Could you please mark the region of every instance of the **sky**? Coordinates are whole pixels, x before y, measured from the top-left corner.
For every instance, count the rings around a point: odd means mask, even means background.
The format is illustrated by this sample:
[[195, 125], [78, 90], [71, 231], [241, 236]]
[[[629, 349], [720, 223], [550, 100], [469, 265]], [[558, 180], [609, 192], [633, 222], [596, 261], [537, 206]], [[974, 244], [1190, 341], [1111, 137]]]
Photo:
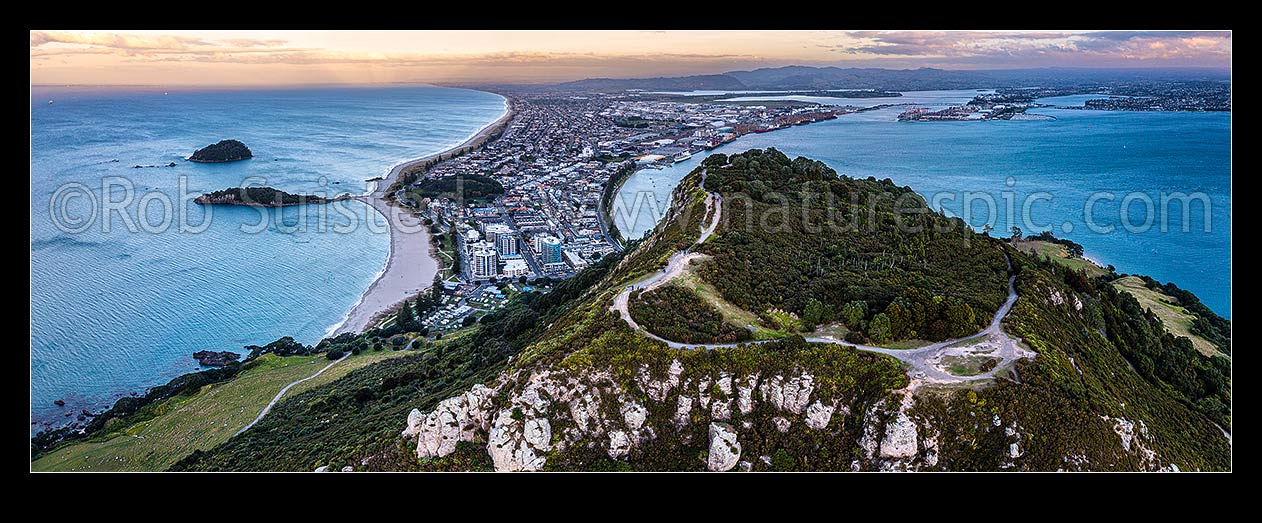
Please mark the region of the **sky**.
[[32, 85], [139, 85], [200, 86], [400, 83], [544, 83], [593, 78], [623, 78], [704, 74], [788, 65], [897, 68], [990, 69], [1061, 67], [1194, 67], [1231, 68], [1231, 32], [1227, 31], [618, 31], [30, 31]]

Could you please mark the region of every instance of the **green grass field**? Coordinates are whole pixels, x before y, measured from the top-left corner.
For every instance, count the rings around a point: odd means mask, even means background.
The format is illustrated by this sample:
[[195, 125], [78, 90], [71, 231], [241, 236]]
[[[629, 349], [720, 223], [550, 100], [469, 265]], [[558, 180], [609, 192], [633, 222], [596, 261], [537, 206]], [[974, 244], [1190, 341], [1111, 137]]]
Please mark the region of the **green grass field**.
[[1076, 271], [1085, 270], [1088, 277], [1095, 277], [1107, 274], [1107, 271], [1089, 260], [1082, 258], [1070, 258], [1068, 250], [1065, 246], [1045, 241], [1032, 240], [1017, 242], [1016, 247], [1023, 252], [1030, 253], [1042, 258], [1047, 257]]
[[734, 326], [740, 328], [752, 328], [754, 340], [777, 339], [787, 336], [786, 332], [782, 330], [769, 329], [762, 326], [758, 316], [733, 304], [721, 297], [719, 293], [715, 287], [702, 279], [697, 272], [699, 265], [694, 263], [685, 268], [677, 279], [670, 283], [692, 291], [706, 302], [717, 309], [725, 320]]
[[1135, 276], [1127, 276], [1112, 282], [1115, 288], [1129, 293], [1137, 299], [1142, 307], [1153, 311], [1161, 320], [1166, 329], [1175, 336], [1189, 337], [1195, 349], [1207, 356], [1225, 356], [1208, 340], [1198, 335], [1192, 334], [1190, 330], [1195, 316], [1188, 312], [1182, 307], [1178, 305], [1177, 299], [1165, 294], [1147, 288], [1143, 280]]
[[[269, 354], [259, 357], [262, 363], [227, 382], [208, 386], [192, 396], [179, 396], [166, 400], [157, 406], [158, 416], [89, 440], [68, 444], [31, 463], [33, 471], [148, 471], [163, 470], [195, 450], [207, 450], [225, 441], [254, 419], [266, 404], [287, 384], [315, 373], [330, 362], [322, 355], [281, 357]], [[367, 351], [347, 358], [315, 378], [294, 386], [286, 393], [286, 397], [332, 381], [354, 370], [388, 358], [402, 356], [406, 351]]]
[[958, 376], [974, 376], [982, 373], [992, 368], [1000, 360], [992, 357], [979, 355], [963, 356], [949, 355], [943, 357], [941, 362], [950, 374]]

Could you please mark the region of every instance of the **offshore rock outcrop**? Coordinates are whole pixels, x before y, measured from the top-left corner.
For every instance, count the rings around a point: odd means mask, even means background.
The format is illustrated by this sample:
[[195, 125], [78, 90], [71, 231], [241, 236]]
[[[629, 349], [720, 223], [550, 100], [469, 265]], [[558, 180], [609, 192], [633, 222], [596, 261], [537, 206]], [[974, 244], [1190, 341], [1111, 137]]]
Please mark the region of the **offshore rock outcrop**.
[[220, 141], [197, 150], [188, 159], [189, 161], [203, 163], [220, 163], [238, 161], [248, 159], [253, 157], [252, 153], [246, 145], [238, 140], [229, 139]]

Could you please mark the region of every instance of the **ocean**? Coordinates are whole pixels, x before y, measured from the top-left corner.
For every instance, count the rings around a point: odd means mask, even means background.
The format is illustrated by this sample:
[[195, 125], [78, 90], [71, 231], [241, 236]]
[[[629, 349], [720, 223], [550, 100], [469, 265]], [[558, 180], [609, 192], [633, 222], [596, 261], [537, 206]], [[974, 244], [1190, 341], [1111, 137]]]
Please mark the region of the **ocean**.
[[[900, 186], [911, 186], [935, 208], [963, 218], [978, 229], [989, 222], [995, 229], [992, 235], [1008, 236], [1014, 222], [1026, 235], [1046, 230], [1084, 245], [1085, 256], [1126, 273], [1146, 275], [1190, 290], [1219, 315], [1231, 318], [1231, 115], [1227, 113], [1192, 113], [1095, 111], [1062, 108], [1081, 105], [1090, 95], [1041, 99], [1057, 107], [1029, 110], [1056, 120], [1018, 121], [896, 122], [902, 106], [845, 115], [838, 119], [742, 137], [712, 152], [731, 154], [749, 149], [775, 147], [791, 157], [802, 156], [822, 160], [841, 174], [861, 178], [891, 179]], [[623, 184], [613, 205], [614, 222], [627, 238], [639, 238], [657, 223], [677, 182], [708, 155], [700, 154], [664, 169], [641, 169]], [[971, 99], [978, 91], [905, 93], [903, 100], [934, 108]], [[1189, 196], [1191, 213], [1184, 221], [1178, 192]], [[974, 193], [970, 213], [964, 214], [965, 191]], [[993, 213], [982, 195], [988, 194], [995, 202]], [[901, 103], [899, 97], [869, 103]], [[1090, 225], [1087, 220], [1087, 202], [1092, 202]], [[1007, 201], [1013, 201], [1011, 217], [1007, 211]], [[1161, 220], [1161, 208], [1167, 209], [1167, 219]], [[1163, 193], [1169, 203], [1161, 205]]]
[[[31, 103], [31, 431], [74, 418], [63, 415], [107, 406], [116, 399], [200, 368], [190, 354], [200, 350], [242, 350], [243, 345], [267, 343], [287, 334], [304, 343], [316, 343], [339, 323], [383, 268], [389, 253], [389, 233], [382, 218], [360, 201], [267, 210], [241, 207], [205, 208], [179, 199], [248, 182], [298, 193], [365, 194], [373, 185], [365, 180], [386, 174], [393, 165], [456, 145], [505, 113], [505, 99], [489, 92], [420, 86], [190, 90], [75, 88], [33, 88]], [[195, 149], [228, 138], [244, 141], [255, 158], [224, 164], [201, 164], [184, 161]], [[112, 202], [131, 202], [107, 213], [105, 191]]]

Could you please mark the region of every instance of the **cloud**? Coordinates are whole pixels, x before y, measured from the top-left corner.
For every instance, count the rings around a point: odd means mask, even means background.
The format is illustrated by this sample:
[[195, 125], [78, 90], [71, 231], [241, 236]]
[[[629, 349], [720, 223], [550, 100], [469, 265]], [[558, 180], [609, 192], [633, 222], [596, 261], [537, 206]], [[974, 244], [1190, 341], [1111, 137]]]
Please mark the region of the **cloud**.
[[1080, 60], [1084, 66], [1095, 62], [1126, 60], [1147, 61], [1168, 60], [1191, 64], [1202, 58], [1219, 64], [1230, 61], [1232, 33], [1219, 31], [1116, 31], [1079, 33], [1050, 31], [1017, 33], [1006, 32], [954, 31], [865, 31], [846, 33], [852, 41], [824, 46], [852, 58], [892, 58], [901, 59], [956, 60], [969, 63], [984, 63], [990, 61], [996, 64], [1038, 66], [1040, 61], [1065, 61]]
[[170, 35], [144, 35], [109, 33], [83, 33], [59, 31], [31, 31], [30, 41], [32, 49], [54, 43], [83, 45], [124, 50], [184, 50], [197, 47], [214, 45], [204, 40], [196, 38]]
[[[94, 77], [128, 77], [220, 82], [232, 75], [252, 81], [265, 69], [269, 76], [283, 70], [292, 77], [330, 78], [345, 82], [378, 81], [398, 77], [434, 79], [459, 78], [493, 82], [510, 79], [530, 81], [572, 80], [587, 77], [638, 77], [720, 73], [725, 71], [792, 65], [881, 67], [996, 68], [1031, 67], [1230, 66], [1231, 32], [1192, 31], [1021, 32], [961, 31], [748, 32], [696, 35], [667, 32], [640, 33], [637, 39], [658, 44], [627, 47], [602, 44], [600, 33], [575, 39], [523, 38], [500, 50], [474, 53], [462, 46], [464, 35], [447, 35], [451, 40], [442, 52], [410, 52], [388, 48], [366, 52], [344, 48], [302, 47], [287, 40], [271, 38], [222, 38], [183, 35], [30, 31], [31, 77], [58, 83], [90, 83]], [[303, 42], [319, 42], [319, 38], [294, 38]]]

